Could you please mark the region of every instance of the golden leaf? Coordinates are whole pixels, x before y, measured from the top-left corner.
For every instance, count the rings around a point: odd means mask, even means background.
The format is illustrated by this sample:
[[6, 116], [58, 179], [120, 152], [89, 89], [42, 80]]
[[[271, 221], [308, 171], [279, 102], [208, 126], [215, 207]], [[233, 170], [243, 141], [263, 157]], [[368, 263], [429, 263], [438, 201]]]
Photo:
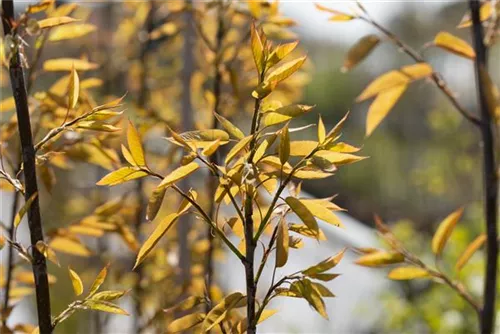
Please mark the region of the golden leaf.
[[102, 186], [112, 186], [129, 181], [135, 179], [143, 177], [148, 175], [145, 171], [141, 171], [134, 167], [123, 167], [110, 173], [105, 176], [99, 181], [95, 184]]
[[370, 106], [367, 117], [366, 126], [366, 136], [370, 136], [376, 128], [388, 114], [404, 93], [407, 88], [407, 84], [403, 84], [386, 90], [380, 93], [372, 103]]
[[413, 267], [409, 266], [410, 267], [402, 267], [396, 268], [390, 271], [390, 272], [387, 277], [393, 280], [410, 280], [420, 278], [425, 278], [430, 277], [430, 275], [425, 269], [417, 267]]
[[478, 249], [480, 249], [487, 239], [487, 238], [486, 234], [482, 234], [479, 236], [470, 243], [465, 250], [460, 256], [455, 266], [455, 271], [459, 271], [467, 264], [470, 259]]
[[304, 56], [288, 62], [287, 62], [270, 72], [265, 81], [270, 82], [274, 82], [278, 83], [284, 80], [296, 72], [302, 66], [305, 61], [307, 57]]
[[13, 96], [11, 97], [9, 97], [1, 101], [0, 102], [0, 113], [9, 111], [15, 108], [15, 100]]
[[266, 113], [263, 119], [263, 125], [268, 126], [274, 125], [285, 122], [311, 111], [315, 106], [311, 106], [295, 104], [276, 109], [275, 111]]
[[283, 267], [286, 263], [288, 259], [289, 245], [289, 239], [288, 226], [285, 220], [282, 218], [278, 224], [277, 238], [276, 245], [276, 267]]
[[75, 22], [80, 20], [78, 20], [70, 17], [64, 16], [60, 17], [54, 17], [43, 19], [39, 21], [38, 22], [39, 27], [43, 29], [44, 28], [50, 28], [66, 24]]
[[83, 284], [81, 279], [77, 273], [70, 268], [68, 268], [69, 274], [72, 284], [74, 292], [76, 296], [80, 296], [83, 292]]
[[176, 213], [171, 213], [162, 220], [140, 248], [134, 267], [134, 270], [140, 264], [151, 251], [163, 236], [173, 225], [177, 220], [180, 214]]
[[74, 109], [78, 101], [80, 88], [80, 83], [79, 79], [78, 74], [74, 68], [73, 67], [69, 78], [69, 84], [68, 88], [69, 100], [68, 105], [70, 109]]
[[264, 66], [264, 61], [265, 57], [264, 52], [264, 46], [260, 37], [260, 35], [256, 28], [254, 23], [252, 21], [251, 32], [251, 48], [258, 75], [259, 75], [263, 72]]
[[69, 58], [58, 58], [56, 59], [51, 59], [44, 62], [43, 67], [44, 71], [71, 71], [73, 67], [76, 71], [87, 71], [96, 69], [99, 67], [97, 64], [89, 62], [85, 60]]
[[235, 145], [232, 148], [228, 153], [225, 160], [225, 163], [228, 164], [243, 150], [245, 149], [248, 144], [249, 144], [253, 137], [254, 136], [250, 135], [242, 139]]
[[34, 200], [37, 198], [38, 194], [36, 191], [25, 203], [23, 206], [15, 216], [14, 221], [14, 227], [17, 228], [21, 222], [22, 219], [27, 212], [31, 206]]
[[434, 42], [435, 46], [442, 48], [450, 52], [455, 54], [466, 58], [473, 59], [476, 57], [474, 49], [465, 41], [445, 31], [440, 31], [435, 37]]
[[380, 38], [377, 35], [371, 34], [362, 38], [351, 47], [348, 52], [341, 71], [346, 72], [353, 68], [359, 63], [365, 59], [375, 48], [380, 42]]
[[335, 226], [344, 228], [344, 226], [340, 219], [328, 208], [321, 204], [317, 202], [308, 200], [301, 200], [301, 203], [316, 217], [326, 222]]
[[314, 4], [318, 10], [323, 11], [334, 14], [329, 20], [332, 21], [349, 21], [356, 18], [356, 16], [351, 15], [332, 9], [323, 6], [318, 4]]
[[404, 255], [396, 252], [391, 252], [377, 251], [361, 256], [355, 263], [362, 266], [373, 267], [378, 267], [390, 264], [400, 263], [404, 261]]
[[305, 225], [319, 237], [319, 230], [317, 222], [313, 215], [304, 204], [301, 203], [297, 198], [291, 197], [287, 197], [285, 200], [294, 213], [298, 216]]
[[49, 243], [49, 247], [55, 250], [65, 253], [78, 256], [84, 257], [88, 257], [92, 255], [92, 252], [84, 245], [80, 241], [76, 239], [65, 237], [53, 237]]
[[130, 153], [135, 163], [134, 165], [142, 167], [146, 165], [145, 157], [143, 148], [141, 138], [137, 130], [129, 120], [129, 125], [127, 129], [127, 141]]
[[92, 284], [92, 285], [89, 291], [89, 297], [94, 295], [98, 290], [104, 282], [106, 278], [108, 271], [109, 264], [108, 264], [101, 270]]
[[109, 302], [90, 299], [91, 300], [85, 300], [83, 305], [88, 307], [93, 310], [122, 315], [129, 315], [127, 312], [118, 306]]
[[56, 41], [60, 41], [77, 38], [85, 36], [97, 30], [96, 26], [92, 24], [82, 23], [84, 24], [74, 24], [61, 26], [54, 28], [49, 37], [49, 41], [55, 42]]
[[323, 143], [325, 141], [326, 137], [326, 131], [325, 126], [320, 115], [319, 117], [317, 134], [318, 136], [318, 141], [319, 143]]
[[324, 273], [324, 272], [333, 268], [340, 262], [343, 257], [346, 250], [345, 248], [338, 253], [328, 258], [317, 264], [302, 271], [303, 274], [308, 276], [310, 275], [314, 275]]
[[205, 318], [205, 313], [193, 313], [195, 314], [190, 314], [177, 319], [173, 321], [168, 325], [166, 329], [167, 333], [177, 333], [186, 331], [193, 327], [203, 322]]
[[151, 221], [155, 218], [161, 207], [167, 188], [168, 187], [157, 187], [152, 193], [152, 195], [150, 196], [146, 212], [146, 219], [150, 221]]
[[180, 167], [176, 169], [169, 174], [163, 179], [158, 187], [168, 187], [180, 180], [183, 179], [191, 174], [196, 171], [199, 167], [199, 166], [196, 162], [192, 162], [188, 164]]
[[282, 128], [280, 135], [279, 156], [279, 157], [281, 164], [285, 164], [288, 160], [290, 156], [290, 140], [288, 126], [287, 124], [286, 126]]
[[126, 291], [101, 291], [103, 292], [99, 292], [92, 296], [91, 300], [106, 301], [112, 301], [120, 298], [128, 292]]
[[218, 304], [214, 306], [206, 316], [203, 322], [202, 327], [203, 332], [209, 331], [215, 326], [224, 320], [228, 312], [234, 308], [246, 306], [246, 297], [238, 291], [227, 296]]
[[227, 119], [220, 115], [214, 112], [214, 114], [216, 118], [222, 126], [229, 134], [235, 138], [240, 140], [244, 138], [244, 133], [237, 127]]
[[432, 239], [432, 249], [433, 253], [439, 256], [446, 244], [455, 226], [462, 216], [463, 212], [463, 208], [460, 208], [446, 217], [440, 224]]

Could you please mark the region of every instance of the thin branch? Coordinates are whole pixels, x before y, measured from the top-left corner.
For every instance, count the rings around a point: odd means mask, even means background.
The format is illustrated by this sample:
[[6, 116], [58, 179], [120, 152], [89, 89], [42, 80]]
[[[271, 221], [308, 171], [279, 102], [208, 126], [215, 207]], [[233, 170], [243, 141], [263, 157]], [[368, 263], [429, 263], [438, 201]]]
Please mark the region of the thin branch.
[[[420, 63], [426, 62], [422, 55], [413, 49], [394, 34], [381, 25], [369, 16], [367, 12], [364, 13], [368, 16], [360, 16], [360, 19], [370, 24], [380, 31], [405, 53], [412, 58], [415, 62]], [[431, 78], [436, 85], [447, 97], [453, 105], [462, 115], [465, 118], [472, 123], [478, 126], [480, 122], [479, 118], [471, 113], [464, 107], [460, 103], [457, 99], [454, 92], [449, 87], [443, 78], [439, 73], [433, 72]]]

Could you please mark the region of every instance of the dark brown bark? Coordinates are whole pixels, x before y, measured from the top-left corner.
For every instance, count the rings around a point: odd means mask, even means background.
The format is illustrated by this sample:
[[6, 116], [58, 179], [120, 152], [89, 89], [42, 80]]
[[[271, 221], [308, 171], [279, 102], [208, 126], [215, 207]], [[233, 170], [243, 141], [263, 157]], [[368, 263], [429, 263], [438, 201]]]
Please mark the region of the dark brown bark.
[[498, 177], [496, 171], [496, 161], [494, 143], [494, 133], [493, 131], [494, 121], [489, 109], [487, 98], [481, 72], [487, 71], [487, 49], [484, 43], [484, 33], [482, 24], [480, 20], [480, 2], [477, 0], [470, 0], [469, 3], [472, 19], [472, 31], [474, 47], [476, 54], [475, 64], [477, 87], [477, 95], [481, 118], [480, 128], [483, 144], [483, 166], [484, 188], [484, 205], [487, 237], [486, 248], [487, 253], [484, 292], [484, 302], [480, 320], [481, 332], [485, 334], [493, 333], [495, 320], [495, 308], [498, 260], [498, 229], [497, 225], [498, 207]]
[[[38, 188], [36, 174], [35, 153], [32, 136], [27, 94], [23, 70], [20, 59], [19, 51], [15, 51], [11, 58], [9, 66], [9, 71], [11, 84], [15, 101], [19, 133], [22, 151], [22, 158], [24, 170], [25, 186], [25, 199], [27, 200], [34, 194], [38, 192]], [[36, 300], [37, 306], [38, 322], [41, 334], [49, 334], [53, 330], [51, 321], [50, 300], [50, 294], [47, 273], [46, 258], [35, 248], [38, 241], [43, 241], [43, 231], [38, 197], [36, 197], [28, 211], [28, 222], [31, 240], [33, 261], [32, 265], [35, 282]], [[13, 1], [3, 0], [2, 5], [3, 14], [2, 21], [5, 35], [11, 34], [11, 25], [8, 23], [14, 19], [14, 5]]]

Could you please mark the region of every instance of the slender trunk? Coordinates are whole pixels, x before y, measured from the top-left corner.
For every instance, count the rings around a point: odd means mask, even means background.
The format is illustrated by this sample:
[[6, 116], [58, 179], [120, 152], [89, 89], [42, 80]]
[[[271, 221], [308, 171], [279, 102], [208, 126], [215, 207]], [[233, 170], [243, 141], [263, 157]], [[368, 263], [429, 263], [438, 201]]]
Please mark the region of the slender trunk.
[[484, 305], [481, 313], [480, 326], [481, 333], [488, 334], [494, 332], [495, 318], [495, 306], [498, 263], [498, 229], [497, 225], [498, 205], [498, 177], [496, 171], [496, 162], [494, 144], [494, 136], [493, 129], [494, 121], [489, 109], [488, 103], [482, 77], [482, 72], [487, 70], [487, 49], [484, 43], [484, 33], [482, 24], [480, 20], [480, 2], [477, 0], [469, 0], [472, 18], [472, 32], [476, 56], [475, 63], [478, 101], [481, 117], [480, 129], [483, 143], [483, 166], [484, 188], [484, 204], [487, 238], [486, 247], [487, 253], [484, 292]]
[[[186, 0], [186, 8], [184, 16], [185, 27], [184, 36], [183, 59], [182, 84], [182, 95], [181, 99], [182, 119], [182, 131], [192, 130], [194, 127], [193, 113], [191, 99], [191, 79], [194, 71], [195, 63], [194, 55], [195, 39], [195, 33], [193, 20], [195, 19], [193, 13], [193, 0]], [[185, 291], [190, 281], [191, 255], [188, 243], [188, 234], [191, 227], [191, 220], [186, 215], [181, 223], [177, 225], [179, 261], [180, 271], [179, 282], [183, 287], [182, 291]], [[190, 182], [187, 178], [180, 182], [183, 189], [190, 189]]]
[[[218, 23], [216, 35], [216, 55], [214, 63], [214, 70], [215, 72], [213, 90], [214, 96], [214, 112], [219, 114], [220, 110], [222, 83], [222, 72], [220, 66], [221, 55], [223, 39], [225, 34], [223, 4], [221, 0], [218, 4], [217, 13], [217, 19]], [[210, 292], [213, 282], [213, 255], [215, 248], [215, 242], [213, 234], [209, 226], [207, 233], [207, 237], [209, 242], [209, 248], [207, 254], [206, 270], [207, 284], [207, 292], [209, 299], [211, 302], [211, 296]], [[217, 181], [216, 176], [210, 179], [209, 187], [210, 209], [209, 213], [211, 218], [215, 221], [215, 206], [216, 204], [214, 198], [217, 188]], [[219, 155], [217, 152], [210, 157], [210, 162], [213, 164], [219, 164]], [[216, 129], [218, 126], [217, 118], [214, 116], [212, 120], [212, 129]], [[212, 306], [210, 301], [206, 305], [206, 312], [208, 313]]]
[[[141, 66], [140, 90], [137, 99], [137, 107], [141, 109], [146, 106], [149, 91], [147, 85], [148, 76], [147, 55], [151, 46], [151, 39], [149, 38], [149, 34], [154, 28], [154, 16], [156, 8], [156, 4], [152, 0], [145, 24], [145, 30], [148, 36], [146, 40], [141, 43], [141, 47], [139, 59]], [[134, 289], [135, 303], [134, 329], [136, 333], [140, 333], [142, 326], [142, 302], [141, 298], [143, 293], [141, 284], [143, 277], [142, 267], [137, 268], [137, 283]], [[138, 205], [135, 218], [135, 229], [136, 235], [140, 241], [141, 239], [141, 227], [144, 215], [146, 205], [143, 194], [143, 179], [138, 179], [136, 185], [136, 195], [138, 199]]]
[[[23, 69], [21, 65], [19, 52], [17, 51], [12, 55], [9, 66], [10, 79], [15, 101], [19, 132], [22, 151], [22, 159], [24, 168], [25, 186], [25, 199], [27, 200], [34, 194], [38, 192], [36, 174], [35, 153], [32, 136], [27, 94], [24, 77]], [[36, 197], [28, 211], [28, 221], [31, 241], [33, 260], [32, 266], [34, 276], [39, 329], [41, 334], [48, 334], [52, 332], [51, 314], [50, 307], [50, 294], [47, 273], [46, 259], [38, 250], [36, 246], [37, 242], [43, 241], [43, 231], [38, 197]], [[2, 2], [4, 35], [11, 34], [10, 21], [14, 19], [14, 5], [13, 1], [3, 0]]]

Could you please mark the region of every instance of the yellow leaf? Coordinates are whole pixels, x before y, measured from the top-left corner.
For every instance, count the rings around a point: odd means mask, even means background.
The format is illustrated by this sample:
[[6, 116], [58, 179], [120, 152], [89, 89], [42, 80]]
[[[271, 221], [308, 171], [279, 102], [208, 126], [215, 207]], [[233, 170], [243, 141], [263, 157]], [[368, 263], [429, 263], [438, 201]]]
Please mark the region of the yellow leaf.
[[333, 268], [340, 262], [343, 257], [346, 250], [345, 248], [338, 253], [328, 258], [317, 264], [302, 271], [303, 274], [308, 276], [310, 275], [314, 275], [322, 273]]
[[266, 63], [266, 68], [270, 68], [275, 65], [279, 63], [282, 60], [294, 50], [298, 44], [298, 40], [293, 42], [282, 44], [277, 46], [269, 56], [269, 58]]
[[69, 272], [69, 274], [72, 284], [74, 292], [76, 296], [80, 296], [83, 292], [83, 284], [78, 274], [70, 268], [68, 268]]
[[69, 254], [75, 255], [77, 256], [88, 257], [92, 255], [92, 253], [87, 247], [82, 244], [77, 240], [64, 237], [56, 237], [51, 239], [49, 243], [49, 247], [55, 250]]
[[301, 200], [301, 203], [316, 217], [328, 223], [338, 227], [344, 227], [340, 219], [328, 208], [314, 201], [306, 200]]
[[390, 264], [400, 263], [404, 261], [404, 255], [396, 252], [391, 252], [377, 251], [361, 256], [355, 263], [362, 266], [373, 267], [378, 267]]
[[481, 83], [484, 88], [486, 101], [490, 114], [497, 122], [500, 121], [500, 92], [498, 88], [492, 80], [487, 70], [482, 66], [480, 68], [480, 77]]
[[166, 138], [176, 144], [182, 146], [186, 146], [190, 147], [193, 146], [202, 149], [211, 144], [215, 140], [219, 139], [221, 144], [227, 144], [229, 140], [229, 134], [223, 130], [215, 129], [210, 129], [206, 130], [192, 131], [185, 132], [181, 134], [177, 134], [171, 130], [173, 138]]
[[286, 202], [292, 210], [311, 231], [317, 236], [319, 236], [319, 230], [317, 222], [313, 215], [304, 204], [303, 204], [297, 199], [293, 197], [287, 197], [285, 200]]
[[134, 264], [134, 269], [141, 263], [159, 241], [162, 237], [173, 225], [177, 220], [180, 214], [176, 213], [171, 213], [162, 220], [141, 247], [138, 254], [135, 265]]
[[[492, 5], [492, 2], [488, 1], [486, 1], [481, 5], [480, 10], [480, 21], [483, 22], [487, 20], [493, 15], [494, 11], [494, 9]], [[469, 27], [472, 25], [472, 21], [471, 16], [469, 11], [462, 19], [458, 26], [458, 28], [464, 28]]]
[[396, 268], [390, 271], [390, 272], [387, 277], [393, 280], [409, 280], [421, 278], [425, 278], [430, 277], [430, 274], [424, 269], [417, 267], [413, 267], [409, 266], [411, 267], [402, 267]]
[[54, 0], [43, 0], [33, 5], [29, 5], [27, 11], [28, 13], [33, 14], [47, 10], [54, 2]]
[[318, 147], [318, 142], [312, 141], [291, 141], [290, 144], [290, 155], [293, 156], [305, 156], [309, 155], [312, 151]]
[[256, 28], [254, 23], [252, 21], [251, 32], [251, 46], [253, 57], [256, 67], [258, 75], [259, 75], [263, 72], [265, 55], [264, 54], [264, 46], [260, 37], [260, 35]]
[[122, 143], [121, 148], [122, 154], [125, 159], [130, 165], [135, 166], [136, 166], [136, 163], [133, 158], [131, 153]]
[[99, 292], [92, 296], [91, 300], [106, 301], [112, 301], [120, 298], [128, 292], [126, 291], [101, 291], [103, 292]]
[[253, 137], [254, 136], [250, 135], [242, 139], [234, 146], [232, 148], [228, 153], [226, 157], [225, 162], [227, 164], [233, 160], [241, 151], [245, 149], [248, 144], [249, 144]]
[[455, 226], [462, 216], [463, 212], [463, 208], [460, 208], [446, 217], [440, 224], [432, 239], [432, 250], [435, 255], [440, 255], [448, 240]]
[[94, 31], [98, 28], [94, 24], [89, 24], [83, 23], [85, 24], [75, 24], [60, 26], [54, 29], [51, 33], [49, 37], [49, 41], [55, 42], [56, 41], [60, 41], [77, 38], [85, 36]]
[[102, 186], [112, 186], [129, 181], [135, 179], [143, 177], [149, 175], [143, 171], [137, 170], [137, 168], [131, 167], [123, 167], [110, 173], [105, 176], [99, 181], [95, 184]]
[[174, 306], [170, 308], [164, 310], [165, 313], [170, 313], [175, 312], [173, 311], [180, 312], [187, 311], [203, 303], [204, 303], [204, 298], [197, 296], [191, 296], [183, 300]]
[[386, 73], [373, 80], [357, 98], [356, 101], [360, 102], [375, 96], [384, 91], [389, 89], [408, 84], [413, 80], [416, 80], [424, 78], [432, 74], [433, 70], [429, 64], [425, 63], [419, 63], [411, 65], [405, 66], [398, 70], [394, 70]]
[[270, 82], [274, 82], [278, 83], [284, 80], [296, 72], [302, 66], [306, 59], [306, 56], [304, 56], [285, 63], [272, 71], [267, 77], [265, 81]]
[[168, 187], [157, 187], [152, 193], [152, 195], [150, 196], [146, 212], [146, 219], [150, 221], [151, 221], [155, 218], [161, 207], [167, 188]]
[[89, 291], [89, 297], [94, 295], [98, 290], [104, 282], [106, 278], [108, 271], [109, 264], [108, 264], [101, 270], [92, 284], [92, 285]]
[[220, 115], [214, 112], [215, 117], [226, 131], [235, 138], [240, 140], [244, 138], [244, 133], [237, 127], [227, 119]]
[[27, 212], [31, 206], [34, 200], [37, 198], [38, 194], [36, 191], [25, 203], [23, 206], [16, 215], [14, 219], [14, 227], [17, 228], [21, 222], [22, 219]]
[[380, 42], [380, 38], [377, 35], [371, 34], [362, 38], [355, 44], [350, 48], [348, 52], [342, 68], [342, 72], [346, 72], [354, 67], [359, 63], [365, 59], [375, 48]]
[[279, 157], [281, 164], [285, 164], [288, 160], [290, 156], [290, 140], [288, 126], [287, 124], [281, 131], [280, 135], [279, 156]]
[[85, 60], [69, 58], [59, 58], [57, 59], [51, 59], [44, 62], [43, 67], [44, 71], [71, 71], [73, 67], [78, 71], [87, 71], [96, 69], [99, 67], [97, 64], [89, 62]]
[[[35, 279], [32, 271], [21, 271], [23, 272], [18, 272], [16, 273], [14, 278], [17, 282], [31, 285], [35, 285]], [[49, 284], [53, 284], [57, 282], [57, 278], [55, 276], [48, 274], [48, 280]]]
[[15, 100], [13, 96], [11, 97], [9, 97], [1, 101], [0, 102], [0, 113], [9, 111], [15, 108]]
[[185, 165], [178, 168], [173, 171], [162, 180], [159, 186], [160, 187], [168, 187], [180, 180], [183, 179], [191, 174], [196, 171], [199, 167], [199, 166], [196, 162], [192, 162], [186, 165]]
[[455, 271], [459, 271], [463, 268], [478, 249], [480, 249], [487, 239], [487, 238], [486, 234], [482, 234], [479, 236], [470, 243], [465, 250], [461, 255], [458, 260], [455, 266]]
[[356, 18], [356, 16], [351, 15], [332, 9], [323, 6], [318, 4], [315, 4], [316, 8], [321, 11], [323, 11], [334, 14], [329, 20], [332, 21], [349, 21]]
[[317, 134], [318, 136], [318, 141], [319, 143], [323, 143], [325, 141], [326, 137], [326, 131], [325, 126], [320, 115], [319, 117]]
[[275, 111], [266, 113], [263, 119], [263, 125], [268, 126], [274, 125], [288, 121], [296, 117], [304, 114], [311, 111], [315, 106], [311, 106], [295, 104], [276, 109]]
[[289, 243], [289, 239], [288, 226], [285, 220], [281, 219], [278, 224], [277, 238], [276, 245], [276, 267], [283, 267], [286, 263], [288, 259]]
[[21, 287], [14, 287], [10, 289], [9, 294], [10, 299], [14, 299], [17, 300], [30, 295], [34, 292], [34, 289], [33, 288], [25, 287], [19, 286]]
[[[301, 235], [309, 238], [313, 238], [319, 241], [323, 241], [328, 239], [326, 237], [324, 234], [321, 230], [315, 231], [311, 229], [305, 225], [301, 224], [291, 224], [289, 227], [289, 231], [297, 233]], [[290, 247], [293, 247], [290, 240]]]
[[134, 165], [142, 167], [147, 165], [146, 164], [144, 152], [142, 145], [141, 138], [137, 130], [129, 120], [129, 125], [127, 131], [127, 140], [130, 152], [135, 163]]
[[85, 300], [83, 305], [88, 307], [93, 310], [122, 315], [129, 315], [126, 311], [122, 309], [118, 306], [114, 304], [104, 301], [98, 301], [90, 299], [91, 300]]
[[100, 237], [104, 235], [104, 231], [102, 230], [87, 226], [76, 225], [72, 225], [67, 229], [71, 232], [75, 234], [89, 236], [96, 237]]
[[234, 308], [246, 306], [246, 297], [238, 291], [227, 296], [218, 304], [212, 308], [205, 318], [202, 325], [202, 332], [210, 331], [211, 329], [222, 321], [223, 321], [228, 312]]
[[366, 136], [370, 136], [376, 128], [379, 125], [392, 109], [407, 89], [407, 84], [403, 84], [386, 90], [380, 93], [372, 103], [370, 106], [367, 117], [366, 126]]
[[39, 27], [43, 29], [44, 28], [50, 28], [66, 24], [75, 22], [80, 20], [78, 20], [67, 16], [64, 16], [60, 17], [54, 17], [43, 19], [39, 21], [38, 22]]
[[104, 132], [116, 132], [122, 130], [110, 124], [105, 123], [101, 121], [81, 121], [76, 124], [76, 128], [95, 131]]
[[474, 59], [476, 55], [474, 49], [465, 41], [445, 31], [441, 31], [435, 36], [434, 42], [435, 46], [442, 48], [457, 55], [467, 58]]
[[195, 314], [190, 314], [177, 319], [173, 321], [168, 325], [166, 329], [167, 333], [175, 333], [184, 332], [190, 329], [201, 323], [205, 318], [205, 314], [201, 313], [193, 313]]
[[294, 282], [291, 287], [291, 291], [296, 293], [300, 296], [307, 300], [307, 301], [323, 318], [328, 319], [328, 315], [327, 315], [324, 302], [318, 290], [314, 288], [310, 280], [306, 279], [301, 279], [301, 280]]
[[357, 162], [366, 159], [366, 157], [354, 155], [353, 154], [343, 153], [331, 151], [319, 151], [313, 156], [316, 157], [320, 157], [337, 166], [340, 166]]
[[207, 146], [202, 150], [202, 153], [203, 155], [208, 157], [214, 154], [217, 150], [220, 147], [221, 143], [219, 139], [216, 140]]
[[102, 86], [104, 82], [101, 79], [97, 78], [89, 78], [81, 81], [80, 84], [81, 89], [85, 89], [84, 90]]
[[42, 241], [37, 241], [36, 246], [37, 250], [47, 259], [53, 263], [60, 267], [60, 264], [57, 257], [55, 253], [46, 243]]
[[78, 74], [74, 68], [73, 68], [70, 75], [69, 82], [68, 91], [69, 97], [69, 101], [68, 105], [70, 109], [74, 109], [78, 101], [80, 88], [80, 84]]

